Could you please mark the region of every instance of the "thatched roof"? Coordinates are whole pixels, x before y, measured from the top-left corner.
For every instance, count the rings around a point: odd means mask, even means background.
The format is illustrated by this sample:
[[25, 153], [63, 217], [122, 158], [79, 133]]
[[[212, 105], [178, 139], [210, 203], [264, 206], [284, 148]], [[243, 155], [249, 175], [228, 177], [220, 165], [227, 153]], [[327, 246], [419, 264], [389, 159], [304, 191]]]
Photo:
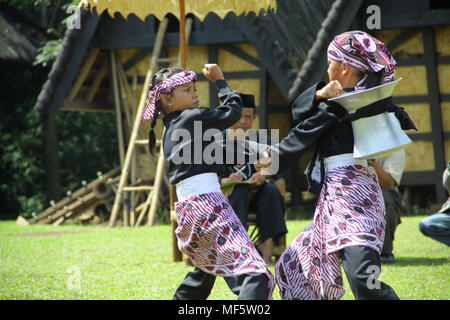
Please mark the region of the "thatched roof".
[[[306, 86], [321, 79], [326, 69], [325, 48], [332, 36], [348, 30], [361, 5], [362, 0], [277, 0], [277, 11], [270, 10], [266, 15], [258, 15], [252, 14], [235, 17], [234, 24], [238, 26], [245, 38], [253, 45], [270, 75], [282, 93], [286, 100], [291, 100], [293, 96]], [[83, 23], [84, 27], [80, 30], [72, 30], [67, 32], [63, 43], [63, 47], [56, 60], [35, 106], [35, 110], [57, 112], [60, 108], [63, 100], [75, 75], [76, 69], [70, 71], [68, 60], [72, 66], [79, 66], [87, 48], [100, 19], [96, 12], [81, 10], [82, 21], [96, 17], [92, 23], [91, 30]], [[112, 32], [109, 27], [99, 33]], [[73, 47], [80, 47], [76, 50], [80, 58], [75, 54]], [[83, 44], [80, 39], [85, 39]], [[305, 74], [311, 75], [305, 78]], [[311, 72], [312, 67], [316, 68]]]
[[6, 14], [0, 12], [0, 60], [10, 60], [27, 62], [31, 63], [36, 55], [37, 49], [35, 45], [33, 45], [29, 39], [15, 28], [14, 22], [7, 18]]
[[[319, 80], [325, 71], [324, 66], [326, 66], [325, 55], [326, 47], [333, 36], [345, 31], [349, 28], [357, 13], [362, 1], [356, 0], [318, 0], [314, 1], [302, 0], [277, 0], [277, 12], [270, 10], [266, 16], [247, 17], [248, 25], [243, 31], [254, 45], [260, 56], [266, 56], [266, 69], [277, 69], [278, 76], [273, 70], [271, 74], [287, 100], [291, 100], [306, 86]], [[280, 79], [276, 79], [277, 75]]]
[[[63, 41], [62, 46], [53, 64], [47, 80], [44, 85], [39, 95], [34, 109], [42, 113], [51, 110], [52, 101], [55, 100], [55, 93], [57, 86], [61, 84], [65, 69], [73, 58], [73, 55], [77, 55], [74, 48], [82, 36], [83, 28], [78, 29], [75, 28], [71, 29], [67, 29]], [[81, 10], [81, 21], [87, 30], [87, 21], [90, 16], [96, 17], [96, 21], [99, 17], [95, 12], [91, 14], [85, 10]], [[71, 80], [66, 83], [62, 83], [65, 87], [63, 91], [67, 94]], [[82, 57], [76, 57], [79, 61]], [[85, 50], [87, 47], [87, 42], [84, 48]]]

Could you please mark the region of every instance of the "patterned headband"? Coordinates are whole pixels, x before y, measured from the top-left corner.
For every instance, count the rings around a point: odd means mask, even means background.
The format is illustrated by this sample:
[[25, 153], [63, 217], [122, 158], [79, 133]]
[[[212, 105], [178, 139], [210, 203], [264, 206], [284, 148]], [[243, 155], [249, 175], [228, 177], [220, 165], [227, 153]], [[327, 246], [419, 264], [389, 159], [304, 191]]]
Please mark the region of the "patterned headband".
[[363, 78], [355, 85], [355, 92], [366, 88], [365, 87], [367, 76], [367, 72], [376, 72], [384, 70], [384, 82], [389, 82], [393, 80], [395, 76], [395, 66], [396, 62], [392, 57], [389, 51], [384, 44], [384, 43], [364, 32], [360, 31], [349, 31], [336, 36], [329, 46], [327, 52], [328, 58], [337, 62], [341, 63], [345, 61], [352, 67], [359, 70], [363, 73]]
[[176, 74], [168, 78], [155, 86], [154, 89], [149, 91], [149, 99], [144, 110], [142, 118], [142, 122], [149, 120], [153, 117], [156, 109], [156, 105], [157, 101], [161, 99], [161, 94], [166, 94], [171, 92], [175, 88], [188, 83], [192, 81], [196, 80], [196, 72], [186, 70]]

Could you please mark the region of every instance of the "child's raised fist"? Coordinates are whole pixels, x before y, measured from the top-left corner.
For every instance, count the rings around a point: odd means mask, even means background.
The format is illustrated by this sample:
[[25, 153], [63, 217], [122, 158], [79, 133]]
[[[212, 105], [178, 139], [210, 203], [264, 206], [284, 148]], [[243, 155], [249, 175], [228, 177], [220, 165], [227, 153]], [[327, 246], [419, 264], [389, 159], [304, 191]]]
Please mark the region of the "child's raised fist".
[[213, 82], [215, 82], [218, 80], [224, 79], [223, 73], [222, 72], [220, 68], [217, 64], [205, 64], [203, 69], [202, 70], [203, 73], [207, 79]]
[[343, 90], [342, 86], [338, 80], [334, 80], [332, 81], [331, 81], [325, 86], [321, 89], [316, 92], [316, 100], [333, 98], [342, 94]]

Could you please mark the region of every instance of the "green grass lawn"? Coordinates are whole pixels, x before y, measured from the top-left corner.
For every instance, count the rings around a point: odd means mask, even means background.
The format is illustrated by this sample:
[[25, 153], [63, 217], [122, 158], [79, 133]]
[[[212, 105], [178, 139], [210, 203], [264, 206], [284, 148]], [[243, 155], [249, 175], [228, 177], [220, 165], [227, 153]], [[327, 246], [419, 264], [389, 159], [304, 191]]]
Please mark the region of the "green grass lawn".
[[[170, 225], [161, 225], [150, 227], [128, 228], [120, 227], [111, 229], [104, 226], [61, 226], [33, 225], [24, 227], [16, 226], [14, 221], [1, 221], [0, 226], [0, 299], [170, 299], [178, 285], [192, 268], [181, 262], [172, 263]], [[447, 246], [425, 237], [418, 231], [418, 223], [422, 217], [403, 217], [397, 231], [394, 246], [396, 261], [393, 265], [383, 265], [380, 279], [393, 287], [401, 299], [433, 299], [446, 300], [450, 299], [450, 250]], [[218, 277], [210, 299], [236, 299], [221, 278]], [[288, 244], [310, 221], [308, 220], [287, 221], [289, 232], [287, 238]], [[345, 282], [347, 292], [343, 299], [354, 299], [346, 281]], [[280, 299], [277, 287], [274, 293], [274, 299]]]

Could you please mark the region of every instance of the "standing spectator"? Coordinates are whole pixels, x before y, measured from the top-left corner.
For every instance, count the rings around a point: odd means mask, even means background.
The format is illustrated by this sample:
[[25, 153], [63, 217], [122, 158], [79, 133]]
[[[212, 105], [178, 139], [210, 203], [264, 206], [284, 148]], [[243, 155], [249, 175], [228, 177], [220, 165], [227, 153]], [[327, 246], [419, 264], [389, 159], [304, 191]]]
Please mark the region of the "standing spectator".
[[401, 222], [401, 218], [400, 218], [403, 207], [402, 202], [402, 196], [397, 188], [400, 183], [402, 177], [405, 161], [405, 151], [403, 149], [387, 156], [375, 159], [371, 164], [376, 171], [383, 196], [385, 205], [385, 217], [386, 223], [385, 232], [385, 236], [381, 252], [380, 259], [382, 263], [394, 263], [393, 246], [394, 235], [397, 227]]

